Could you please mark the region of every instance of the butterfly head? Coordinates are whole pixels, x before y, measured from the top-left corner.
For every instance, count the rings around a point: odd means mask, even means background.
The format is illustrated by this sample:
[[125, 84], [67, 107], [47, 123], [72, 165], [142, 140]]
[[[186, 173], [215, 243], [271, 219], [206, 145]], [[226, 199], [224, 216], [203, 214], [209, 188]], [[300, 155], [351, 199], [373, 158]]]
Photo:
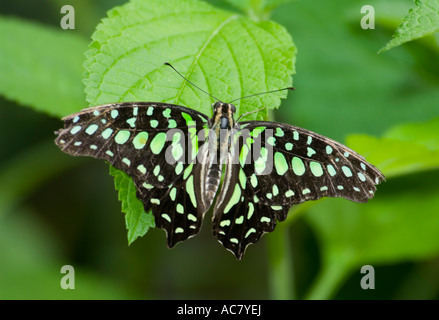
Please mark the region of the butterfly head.
[[221, 129], [230, 129], [234, 126], [234, 121], [233, 117], [235, 112], [236, 112], [236, 108], [234, 104], [219, 102], [219, 101], [213, 104], [212, 103], [213, 113], [213, 120], [214, 122], [219, 124]]

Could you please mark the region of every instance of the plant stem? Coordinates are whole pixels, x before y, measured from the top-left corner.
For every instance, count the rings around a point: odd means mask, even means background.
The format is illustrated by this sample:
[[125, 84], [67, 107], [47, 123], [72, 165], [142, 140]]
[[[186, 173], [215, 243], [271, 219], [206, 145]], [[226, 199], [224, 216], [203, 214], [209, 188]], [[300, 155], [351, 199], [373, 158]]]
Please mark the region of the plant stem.
[[327, 261], [323, 266], [307, 295], [305, 299], [312, 300], [326, 300], [332, 298], [335, 293], [342, 283], [344, 278], [345, 280], [351, 269], [349, 261], [341, 257], [341, 259], [331, 260]]
[[267, 239], [269, 263], [269, 279], [270, 295], [271, 299], [279, 300], [296, 299], [296, 293], [294, 287], [294, 277], [292, 259], [291, 248], [289, 243], [288, 230], [288, 225], [278, 225], [276, 232], [273, 232]]

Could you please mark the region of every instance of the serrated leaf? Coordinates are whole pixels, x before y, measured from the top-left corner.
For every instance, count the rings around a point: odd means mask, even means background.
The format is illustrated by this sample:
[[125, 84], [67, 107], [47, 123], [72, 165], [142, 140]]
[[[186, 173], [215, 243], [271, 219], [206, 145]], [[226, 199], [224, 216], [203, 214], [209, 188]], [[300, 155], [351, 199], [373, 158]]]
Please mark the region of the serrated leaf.
[[285, 3], [293, 1], [294, 0], [225, 0], [229, 3], [238, 9], [247, 14], [247, 15], [255, 20], [267, 20], [272, 10], [281, 5]]
[[118, 192], [118, 197], [122, 204], [122, 211], [126, 213], [125, 217], [126, 227], [128, 231], [128, 243], [130, 244], [135, 241], [139, 237], [141, 237], [146, 234], [150, 227], [155, 227], [154, 217], [151, 212], [147, 213], [145, 212], [142, 204], [136, 197], [135, 186], [131, 178], [121, 171], [114, 168], [115, 167], [110, 166], [110, 173], [114, 178], [115, 184], [115, 188]]
[[[87, 101], [92, 105], [125, 101], [155, 101], [183, 105], [210, 115], [213, 99], [190, 85], [163, 63], [169, 62], [191, 81], [223, 101], [228, 101], [248, 95], [291, 86], [296, 50], [291, 38], [284, 28], [271, 21], [257, 23], [240, 15], [220, 10], [203, 2], [194, 0], [170, 0], [166, 1], [150, 0], [133, 0], [123, 6], [112, 9], [99, 25], [92, 37], [93, 41], [86, 53], [87, 59], [84, 65], [86, 69], [85, 78]], [[286, 92], [263, 95], [237, 101], [236, 105], [238, 114], [256, 110], [264, 106], [271, 109], [280, 106], [280, 98], [286, 97]], [[135, 199], [135, 189], [130, 187], [129, 202], [122, 208], [125, 213], [132, 205], [140, 211], [141, 202]], [[267, 118], [267, 110], [249, 115], [245, 120]], [[121, 178], [120, 184], [129, 185], [125, 178]]]
[[[211, 113], [210, 105], [214, 100], [190, 85], [163, 63], [170, 62], [187, 78], [223, 101], [228, 101], [247, 95], [290, 86], [292, 85], [291, 75], [294, 71], [295, 48], [290, 36], [283, 27], [268, 21], [257, 23], [239, 15], [217, 9], [203, 2], [192, 0], [176, 1], [134, 0], [123, 6], [115, 8], [109, 12], [109, 17], [103, 20], [92, 37], [93, 41], [87, 54], [85, 83], [88, 102], [93, 105], [121, 101], [158, 101], [184, 105], [207, 114]], [[258, 96], [237, 102], [237, 115], [266, 106], [270, 109], [280, 106], [280, 97], [286, 97], [285, 91], [275, 94]]]
[[40, 111], [57, 117], [61, 117], [79, 110], [84, 104], [83, 87], [80, 82], [83, 72], [81, 66], [84, 60], [83, 53], [87, 46], [86, 40], [68, 32], [58, 30], [17, 18], [0, 16], [0, 33], [2, 37], [2, 44], [0, 48], [0, 67], [1, 71], [0, 82], [0, 93], [7, 98]]
[[416, 7], [409, 10], [409, 12], [395, 32], [392, 39], [379, 51], [379, 53], [400, 45], [406, 42], [414, 40], [439, 31], [439, 0], [416, 0], [415, 3]]

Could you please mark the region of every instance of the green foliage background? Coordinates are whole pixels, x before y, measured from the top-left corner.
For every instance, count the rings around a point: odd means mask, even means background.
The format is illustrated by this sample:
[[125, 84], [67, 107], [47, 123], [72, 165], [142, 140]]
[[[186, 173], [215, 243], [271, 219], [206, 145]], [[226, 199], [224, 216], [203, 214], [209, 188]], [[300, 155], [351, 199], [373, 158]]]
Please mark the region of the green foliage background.
[[[98, 160], [70, 157], [61, 153], [53, 143], [54, 133], [61, 125], [59, 118], [94, 103], [120, 101], [117, 84], [104, 83], [106, 92], [115, 94], [98, 99], [92, 83], [100, 80], [90, 63], [103, 45], [97, 41], [118, 30], [96, 27], [109, 9], [126, 1], [82, 1], [76, 4], [76, 30], [62, 30], [59, 26], [61, 6], [69, 2], [20, 0], [0, 3], [0, 232], [0, 299], [30, 298], [83, 299], [127, 298], [238, 299], [330, 299], [439, 299], [439, 185], [439, 69], [437, 27], [437, 1], [368, 1], [375, 7], [376, 30], [360, 29], [362, 1], [213, 0], [208, 2], [224, 11], [213, 16], [243, 14], [242, 23], [254, 30], [259, 25], [272, 28], [277, 35], [282, 34], [267, 18], [284, 27], [292, 37], [297, 50], [294, 84], [296, 91], [283, 101], [279, 109], [259, 116], [295, 124], [346, 143], [380, 168], [389, 179], [378, 188], [376, 197], [367, 204], [355, 204], [342, 199], [325, 199], [293, 208], [286, 222], [278, 224], [276, 230], [248, 249], [243, 261], [239, 262], [212, 238], [208, 216], [200, 234], [171, 250], [167, 249], [163, 231], [151, 228], [145, 236], [132, 242], [139, 235], [132, 227], [127, 237], [125, 225], [130, 226], [130, 217], [124, 217], [107, 165]], [[208, 113], [209, 99], [186, 92], [178, 101], [171, 101], [173, 95], [166, 75], [161, 68], [153, 84], [141, 83], [125, 99], [136, 97], [184, 104]], [[236, 89], [241, 84], [245, 95], [265, 88], [238, 77], [233, 84], [214, 80], [228, 78], [230, 74], [213, 75], [228, 69], [226, 60], [225, 67], [208, 70], [208, 77], [191, 78], [202, 86], [216, 89], [231, 96], [241, 95]], [[59, 285], [62, 265], [74, 265], [76, 272], [76, 290], [62, 290]], [[360, 267], [367, 264], [375, 266], [376, 290], [360, 289]], [[243, 110], [257, 109], [262, 104], [277, 107], [280, 95], [253, 100], [242, 105]], [[110, 18], [131, 22], [122, 10], [111, 10]], [[121, 70], [147, 68], [140, 57], [137, 65], [124, 65]], [[416, 14], [428, 10], [430, 25], [426, 26]], [[383, 46], [387, 49], [420, 36], [424, 38], [376, 54]], [[229, 36], [239, 53], [240, 40], [237, 31]], [[270, 57], [264, 52], [265, 59], [278, 63], [282, 56]], [[162, 58], [150, 56], [147, 62], [159, 64]], [[116, 185], [124, 185], [123, 177], [116, 177]], [[154, 34], [167, 34], [165, 25]], [[165, 58], [177, 57], [178, 53], [168, 52]], [[180, 1], [183, 9], [191, 2]], [[97, 58], [96, 63], [112, 63]], [[88, 79], [86, 91], [82, 80]]]

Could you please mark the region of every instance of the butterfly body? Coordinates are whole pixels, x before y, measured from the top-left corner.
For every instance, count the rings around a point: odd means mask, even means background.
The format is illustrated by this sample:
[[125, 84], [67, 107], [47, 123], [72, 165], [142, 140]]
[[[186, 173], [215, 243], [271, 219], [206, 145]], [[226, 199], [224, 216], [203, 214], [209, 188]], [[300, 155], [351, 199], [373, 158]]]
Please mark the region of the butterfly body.
[[125, 102], [94, 107], [66, 117], [64, 128], [59, 131], [56, 143], [64, 152], [73, 155], [83, 155], [103, 159], [132, 177], [137, 190], [137, 198], [142, 201], [146, 212], [151, 210], [155, 218], [156, 226], [166, 230], [169, 248], [197, 234], [207, 211], [213, 207], [213, 235], [240, 260], [248, 245], [257, 242], [264, 233], [273, 231], [277, 221], [283, 221], [292, 205], [325, 197], [341, 197], [358, 202], [364, 202], [373, 197], [376, 187], [384, 178], [380, 171], [370, 164], [360, 155], [340, 143], [310, 131], [286, 124], [266, 121], [254, 121], [234, 122], [236, 108], [233, 104], [218, 102], [214, 104], [212, 117], [182, 106], [161, 103], [143, 102]]

